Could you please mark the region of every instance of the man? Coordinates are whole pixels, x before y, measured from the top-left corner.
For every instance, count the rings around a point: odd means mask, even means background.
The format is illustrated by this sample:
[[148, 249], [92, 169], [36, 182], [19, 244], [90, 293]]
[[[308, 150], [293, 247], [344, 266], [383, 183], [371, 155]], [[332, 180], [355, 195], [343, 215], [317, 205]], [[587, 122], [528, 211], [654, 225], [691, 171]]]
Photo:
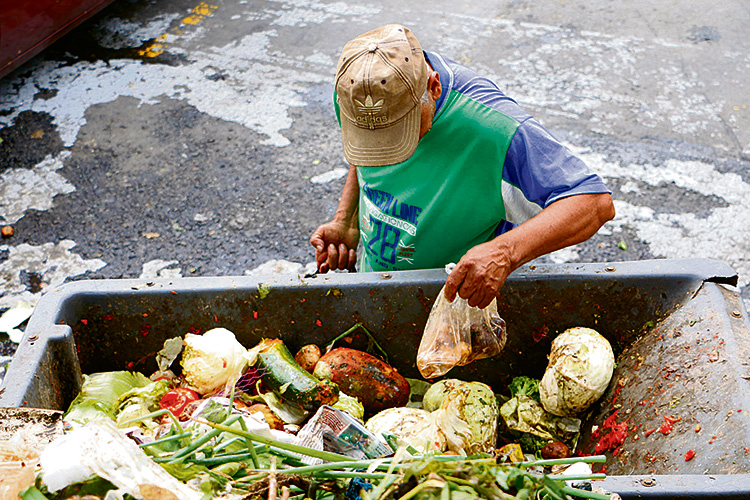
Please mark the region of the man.
[[436, 268], [458, 261], [446, 282], [445, 295], [451, 302], [457, 294], [471, 305], [484, 308], [494, 299], [511, 271], [537, 257], [586, 240], [615, 215], [611, 195], [604, 183], [492, 82], [438, 54], [424, 51], [410, 30], [401, 25], [387, 25], [365, 33], [346, 44], [339, 59], [335, 84], [335, 106], [341, 127], [345, 156], [351, 165], [334, 219], [320, 226], [311, 237], [319, 270], [354, 269], [360, 235], [364, 251], [359, 270], [370, 271]]

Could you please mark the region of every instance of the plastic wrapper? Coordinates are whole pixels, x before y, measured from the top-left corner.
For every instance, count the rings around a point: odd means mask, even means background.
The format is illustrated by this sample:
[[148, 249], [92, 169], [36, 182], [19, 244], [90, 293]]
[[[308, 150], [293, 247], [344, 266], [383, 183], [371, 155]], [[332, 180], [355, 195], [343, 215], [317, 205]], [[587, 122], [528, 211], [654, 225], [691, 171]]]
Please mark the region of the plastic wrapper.
[[467, 301], [457, 296], [452, 303], [445, 296], [443, 287], [431, 309], [418, 350], [417, 359], [417, 366], [423, 377], [430, 379], [444, 375], [453, 367], [466, 365], [478, 359], [493, 357], [501, 353], [506, 341], [506, 324], [497, 311], [496, 299], [483, 309], [469, 306]]
[[145, 498], [144, 492], [157, 490], [170, 492], [178, 498], [186, 500], [198, 500], [204, 497], [202, 493], [183, 484], [154, 462], [139, 448], [137, 444], [117, 429], [112, 421], [91, 422], [56, 440], [46, 447], [41, 456], [42, 478], [50, 491], [55, 492], [69, 485], [85, 480], [94, 474], [113, 483], [122, 493], [127, 493], [136, 498]]
[[33, 448], [23, 445], [4, 443], [0, 442], [0, 499], [16, 499], [21, 491], [28, 487], [33, 485], [35, 480], [35, 467], [38, 461], [39, 451]]

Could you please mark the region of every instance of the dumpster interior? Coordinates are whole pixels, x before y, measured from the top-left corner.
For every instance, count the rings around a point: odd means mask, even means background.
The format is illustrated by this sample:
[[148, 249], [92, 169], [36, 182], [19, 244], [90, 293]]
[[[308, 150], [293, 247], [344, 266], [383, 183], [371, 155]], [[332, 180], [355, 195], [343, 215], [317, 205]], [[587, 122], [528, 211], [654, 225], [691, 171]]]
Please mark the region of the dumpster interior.
[[[577, 449], [580, 454], [605, 454], [608, 462], [593, 469], [612, 475], [677, 475], [744, 474], [750, 472], [750, 391], [747, 361], [750, 357], [750, 338], [745, 310], [737, 293], [723, 284], [737, 284], [733, 270], [714, 261], [690, 260], [526, 267], [511, 275], [498, 300], [498, 311], [507, 324], [508, 341], [500, 356], [452, 369], [445, 377], [486, 382], [497, 393], [508, 396], [508, 385], [514, 376], [543, 377], [552, 340], [568, 327], [591, 327], [609, 339], [616, 356], [616, 370], [605, 395], [586, 413]], [[230, 329], [247, 348], [266, 338], [282, 338], [291, 351], [313, 342], [322, 347], [358, 322], [364, 325], [388, 354], [390, 364], [406, 377], [421, 378], [415, 366], [415, 356], [430, 309], [446, 278], [441, 270], [381, 274], [375, 273], [256, 278], [188, 278], [147, 283], [130, 280], [72, 283], [48, 294], [30, 323], [0, 400], [5, 405], [65, 409], [77, 394], [83, 373], [118, 370], [140, 371], [147, 375], [157, 368], [153, 357], [167, 339], [220, 327]], [[366, 336], [352, 335], [346, 346], [363, 348]]]

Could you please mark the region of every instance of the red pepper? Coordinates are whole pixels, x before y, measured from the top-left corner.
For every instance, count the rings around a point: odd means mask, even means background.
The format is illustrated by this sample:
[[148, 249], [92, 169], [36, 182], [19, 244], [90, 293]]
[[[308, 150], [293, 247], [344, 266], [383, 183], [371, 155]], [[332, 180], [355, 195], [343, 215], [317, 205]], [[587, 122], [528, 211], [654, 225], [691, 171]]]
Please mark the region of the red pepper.
[[160, 408], [169, 410], [174, 415], [179, 418], [187, 405], [192, 402], [200, 399], [200, 395], [196, 392], [190, 389], [183, 387], [180, 387], [170, 390], [164, 394], [160, 401]]
[[694, 457], [696, 453], [693, 450], [689, 449], [685, 454], [685, 461], [689, 461]]

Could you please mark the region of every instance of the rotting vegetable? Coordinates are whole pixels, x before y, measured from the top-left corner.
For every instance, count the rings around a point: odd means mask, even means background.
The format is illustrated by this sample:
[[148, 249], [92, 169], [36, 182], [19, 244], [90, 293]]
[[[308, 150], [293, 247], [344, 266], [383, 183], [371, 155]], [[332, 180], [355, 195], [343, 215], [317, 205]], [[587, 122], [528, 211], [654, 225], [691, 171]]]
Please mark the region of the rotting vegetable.
[[525, 394], [520, 394], [504, 403], [500, 409], [500, 414], [508, 429], [515, 432], [533, 435], [538, 439], [528, 437], [521, 443], [524, 447], [524, 451], [534, 453], [538, 451], [550, 441], [562, 441], [573, 449], [580, 432], [581, 426], [581, 420], [574, 418], [557, 416], [545, 411], [541, 404]]
[[605, 338], [593, 329], [581, 327], [567, 329], [553, 341], [547, 368], [539, 386], [541, 402], [547, 412], [564, 417], [573, 417], [580, 414], [603, 395], [613, 375], [615, 359], [611, 346]]
[[159, 408], [169, 410], [175, 417], [179, 418], [182, 417], [182, 413], [189, 404], [200, 399], [200, 395], [191, 389], [184, 387], [177, 387], [166, 392], [161, 398], [159, 402]]
[[[145, 385], [147, 386], [133, 388], [122, 395], [118, 401], [116, 412], [116, 422], [119, 426], [120, 423], [147, 415], [160, 408], [160, 401], [169, 389], [169, 382], [164, 379], [160, 379]], [[140, 421], [141, 426], [154, 428], [157, 426], [147, 421]]]
[[85, 375], [81, 390], [66, 412], [65, 417], [66, 421], [78, 424], [84, 424], [90, 421], [99, 420], [105, 420], [116, 417], [120, 398], [130, 390], [147, 386], [152, 382], [140, 372], [115, 371]]
[[372, 415], [388, 408], [405, 406], [409, 399], [410, 389], [408, 381], [394, 368], [378, 358], [365, 352], [348, 348], [340, 347], [333, 349], [321, 357], [314, 368], [313, 376], [323, 380], [329, 380], [338, 385], [343, 392], [358, 399], [364, 407], [366, 414]]
[[446, 450], [446, 436], [436, 423], [435, 414], [420, 408], [394, 407], [382, 411], [369, 419], [365, 425], [368, 430], [385, 435], [395, 435], [399, 445], [410, 446], [419, 453], [436, 452], [442, 452]]
[[302, 347], [295, 355], [295, 361], [304, 369], [310, 373], [313, 373], [315, 367], [322, 354], [320, 348], [314, 344], [309, 344]]
[[448, 449], [461, 454], [488, 453], [494, 450], [497, 438], [498, 402], [490, 387], [480, 382], [466, 382], [454, 379], [446, 379], [435, 384], [424, 394], [423, 409], [437, 413], [435, 417], [439, 427], [446, 436]]
[[247, 407], [247, 411], [250, 413], [258, 412], [261, 413], [271, 429], [278, 430], [284, 430], [284, 424], [283, 420], [278, 417], [269, 406], [261, 403], [257, 403]]
[[224, 328], [216, 328], [206, 332], [202, 335], [186, 334], [184, 340], [184, 350], [181, 361], [184, 376], [187, 384], [201, 394], [207, 394], [237, 380], [250, 360], [247, 349], [236, 340], [234, 333]]

